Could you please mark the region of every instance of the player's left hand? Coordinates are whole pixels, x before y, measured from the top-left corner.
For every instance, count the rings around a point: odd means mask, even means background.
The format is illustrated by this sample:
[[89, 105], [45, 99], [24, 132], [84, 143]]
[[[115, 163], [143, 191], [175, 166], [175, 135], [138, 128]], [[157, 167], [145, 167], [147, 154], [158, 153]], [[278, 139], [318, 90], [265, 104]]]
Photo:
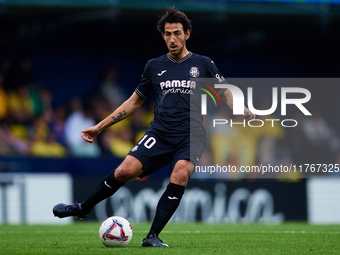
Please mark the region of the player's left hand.
[[245, 119], [249, 120], [254, 119], [255, 119], [256, 115], [249, 110], [249, 109], [245, 107], [244, 111], [244, 115], [243, 115]]

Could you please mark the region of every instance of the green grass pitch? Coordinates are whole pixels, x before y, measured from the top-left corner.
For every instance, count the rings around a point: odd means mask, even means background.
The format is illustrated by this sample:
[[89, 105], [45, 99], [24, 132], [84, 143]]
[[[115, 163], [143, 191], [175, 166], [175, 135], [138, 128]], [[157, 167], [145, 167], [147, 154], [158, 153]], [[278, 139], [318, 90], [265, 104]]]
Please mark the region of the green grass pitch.
[[70, 225], [57, 226], [5, 225], [0, 225], [0, 254], [54, 254], [127, 254], [183, 254], [187, 255], [192, 254], [340, 254], [340, 225], [311, 225], [303, 223], [286, 223], [278, 225], [252, 224], [206, 224], [198, 223], [184, 224], [172, 223], [167, 225], [159, 237], [172, 248], [142, 248], [141, 243], [151, 224], [132, 224], [133, 230], [133, 239], [126, 248], [105, 248], [99, 240], [98, 231], [100, 223], [96, 222], [77, 222]]

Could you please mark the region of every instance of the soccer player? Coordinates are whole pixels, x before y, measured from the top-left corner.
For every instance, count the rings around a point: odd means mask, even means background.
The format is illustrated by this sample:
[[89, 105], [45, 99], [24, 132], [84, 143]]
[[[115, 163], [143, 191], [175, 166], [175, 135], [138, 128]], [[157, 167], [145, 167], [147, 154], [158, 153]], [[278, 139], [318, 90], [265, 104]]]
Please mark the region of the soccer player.
[[[143, 137], [131, 150], [121, 164], [106, 177], [98, 185], [84, 202], [70, 205], [57, 204], [53, 209], [54, 216], [61, 218], [71, 216], [75, 216], [79, 218], [84, 218], [91, 213], [93, 207], [103, 200], [111, 196], [122, 186], [127, 182], [137, 177], [143, 177], [148, 175], [168, 164], [171, 164], [172, 171], [169, 184], [158, 202], [155, 216], [150, 230], [142, 243], [142, 247], [168, 247], [158, 236], [176, 210], [180, 202], [189, 178], [200, 158], [205, 148], [205, 131], [203, 127], [200, 112], [196, 111], [200, 117], [194, 118], [194, 125], [190, 126], [190, 101], [191, 94], [195, 86], [189, 82], [192, 77], [214, 77], [220, 80], [224, 79], [210, 58], [192, 53], [186, 48], [186, 42], [190, 37], [192, 28], [191, 22], [184, 13], [179, 11], [172, 7], [167, 9], [166, 13], [160, 19], [157, 26], [168, 48], [169, 53], [148, 61], [139, 84], [130, 98], [117, 108], [114, 112], [99, 123], [82, 131], [82, 136], [85, 141], [91, 143], [95, 137], [105, 129], [133, 114], [150, 95], [154, 90], [156, 94], [157, 104], [154, 110], [154, 119]], [[218, 92], [231, 109], [233, 105], [232, 93], [228, 90], [221, 90]], [[245, 108], [245, 118], [254, 119], [255, 115]]]

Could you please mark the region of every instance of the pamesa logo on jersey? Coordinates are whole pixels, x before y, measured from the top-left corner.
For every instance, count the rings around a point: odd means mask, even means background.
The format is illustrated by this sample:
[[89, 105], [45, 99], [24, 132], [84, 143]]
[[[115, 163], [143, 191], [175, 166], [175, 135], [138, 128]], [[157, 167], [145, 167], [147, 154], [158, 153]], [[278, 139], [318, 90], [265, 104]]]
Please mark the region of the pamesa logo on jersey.
[[194, 94], [194, 90], [196, 87], [196, 83], [195, 81], [185, 80], [167, 80], [163, 82], [160, 82], [160, 87], [163, 95], [165, 95], [169, 93], [174, 94], [172, 93], [190, 94]]

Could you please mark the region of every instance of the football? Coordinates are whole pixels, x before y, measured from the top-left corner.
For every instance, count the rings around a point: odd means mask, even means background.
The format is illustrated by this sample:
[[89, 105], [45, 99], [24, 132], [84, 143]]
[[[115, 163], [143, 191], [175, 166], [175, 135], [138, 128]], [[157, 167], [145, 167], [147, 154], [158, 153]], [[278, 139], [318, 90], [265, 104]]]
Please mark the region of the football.
[[125, 218], [117, 216], [112, 216], [103, 221], [99, 229], [99, 236], [102, 243], [107, 247], [125, 247], [128, 245], [132, 238], [132, 228], [130, 223]]

